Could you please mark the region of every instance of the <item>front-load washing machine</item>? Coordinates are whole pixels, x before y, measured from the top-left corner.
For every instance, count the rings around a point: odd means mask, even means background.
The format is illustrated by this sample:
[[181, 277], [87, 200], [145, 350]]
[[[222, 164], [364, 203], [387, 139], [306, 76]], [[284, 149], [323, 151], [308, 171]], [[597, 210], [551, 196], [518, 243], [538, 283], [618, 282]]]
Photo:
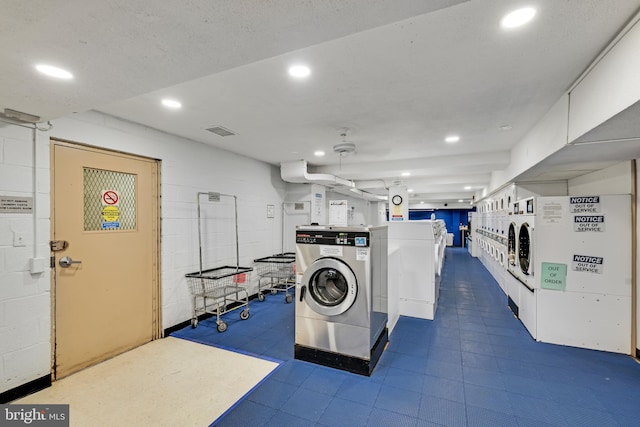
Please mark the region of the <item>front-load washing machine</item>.
[[296, 292], [295, 315], [295, 358], [364, 375], [371, 374], [388, 340], [387, 316], [387, 227], [361, 227], [301, 226], [296, 229]]
[[535, 209], [535, 198], [524, 199], [514, 203], [514, 214], [508, 230], [508, 242], [509, 260], [508, 269], [511, 274], [531, 291], [536, 287], [534, 275], [534, 265], [533, 261], [534, 249]]

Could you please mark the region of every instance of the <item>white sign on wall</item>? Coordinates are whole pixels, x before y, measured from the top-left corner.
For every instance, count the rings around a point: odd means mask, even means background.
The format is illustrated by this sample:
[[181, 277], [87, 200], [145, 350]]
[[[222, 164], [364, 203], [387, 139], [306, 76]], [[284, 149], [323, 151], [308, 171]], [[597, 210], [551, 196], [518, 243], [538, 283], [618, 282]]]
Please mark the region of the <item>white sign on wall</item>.
[[0, 213], [33, 213], [33, 197], [26, 197], [4, 196], [0, 196]]
[[572, 270], [575, 271], [592, 273], [603, 274], [603, 258], [601, 257], [590, 256], [580, 255], [573, 255]]
[[580, 197], [570, 197], [570, 213], [581, 213], [583, 214], [598, 213], [601, 211], [600, 202], [600, 196], [582, 196]]
[[605, 219], [604, 215], [578, 215], [574, 217], [574, 231], [579, 232], [601, 232], [605, 231]]
[[348, 204], [346, 200], [329, 200], [329, 224], [337, 226], [348, 226]]

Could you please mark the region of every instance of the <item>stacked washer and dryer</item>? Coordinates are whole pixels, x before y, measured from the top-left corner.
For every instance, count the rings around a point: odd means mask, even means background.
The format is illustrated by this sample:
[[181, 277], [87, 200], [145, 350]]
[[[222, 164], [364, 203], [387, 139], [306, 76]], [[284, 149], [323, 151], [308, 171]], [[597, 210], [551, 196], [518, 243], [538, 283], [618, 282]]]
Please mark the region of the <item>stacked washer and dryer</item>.
[[301, 226], [296, 229], [296, 294], [295, 317], [295, 358], [364, 375], [371, 374], [388, 340], [387, 321], [387, 257], [388, 240], [386, 226], [368, 227]]

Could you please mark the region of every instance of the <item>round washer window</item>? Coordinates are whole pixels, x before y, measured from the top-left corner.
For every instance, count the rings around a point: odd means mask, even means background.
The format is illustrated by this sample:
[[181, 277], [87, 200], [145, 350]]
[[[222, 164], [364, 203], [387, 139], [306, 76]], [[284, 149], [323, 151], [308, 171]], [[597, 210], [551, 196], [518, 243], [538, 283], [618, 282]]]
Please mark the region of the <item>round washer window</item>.
[[343, 302], [348, 294], [349, 288], [347, 281], [343, 274], [333, 268], [325, 268], [315, 272], [309, 281], [308, 290], [315, 301], [319, 304], [328, 307], [332, 307], [338, 305]]
[[312, 310], [321, 315], [328, 316], [334, 316], [339, 315], [347, 311], [354, 304], [358, 291], [358, 285], [357, 280], [353, 271], [346, 263], [339, 259], [328, 257], [317, 259], [304, 273], [302, 279], [302, 287], [307, 289], [304, 293], [304, 300], [306, 305]]

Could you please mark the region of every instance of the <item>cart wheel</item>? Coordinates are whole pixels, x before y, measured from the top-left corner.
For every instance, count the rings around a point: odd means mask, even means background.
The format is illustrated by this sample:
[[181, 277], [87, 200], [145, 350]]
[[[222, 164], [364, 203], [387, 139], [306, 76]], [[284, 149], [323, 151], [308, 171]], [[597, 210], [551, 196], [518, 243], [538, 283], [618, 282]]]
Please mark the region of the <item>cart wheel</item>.
[[198, 324], [198, 319], [196, 318], [192, 318], [191, 321], [191, 326], [192, 328], [196, 328]]
[[275, 289], [271, 289], [271, 294], [273, 295], [277, 294], [277, 290]]
[[292, 295], [288, 294], [285, 297], [285, 302], [288, 304], [292, 302]]
[[265, 299], [265, 295], [261, 293], [259, 293], [258, 296], [259, 301], [263, 302]]
[[250, 317], [250, 313], [248, 309], [246, 309], [242, 311], [241, 310], [240, 317], [242, 320], [246, 320]]
[[220, 322], [217, 326], [217, 331], [221, 333], [226, 331], [227, 329], [227, 324], [224, 322]]

